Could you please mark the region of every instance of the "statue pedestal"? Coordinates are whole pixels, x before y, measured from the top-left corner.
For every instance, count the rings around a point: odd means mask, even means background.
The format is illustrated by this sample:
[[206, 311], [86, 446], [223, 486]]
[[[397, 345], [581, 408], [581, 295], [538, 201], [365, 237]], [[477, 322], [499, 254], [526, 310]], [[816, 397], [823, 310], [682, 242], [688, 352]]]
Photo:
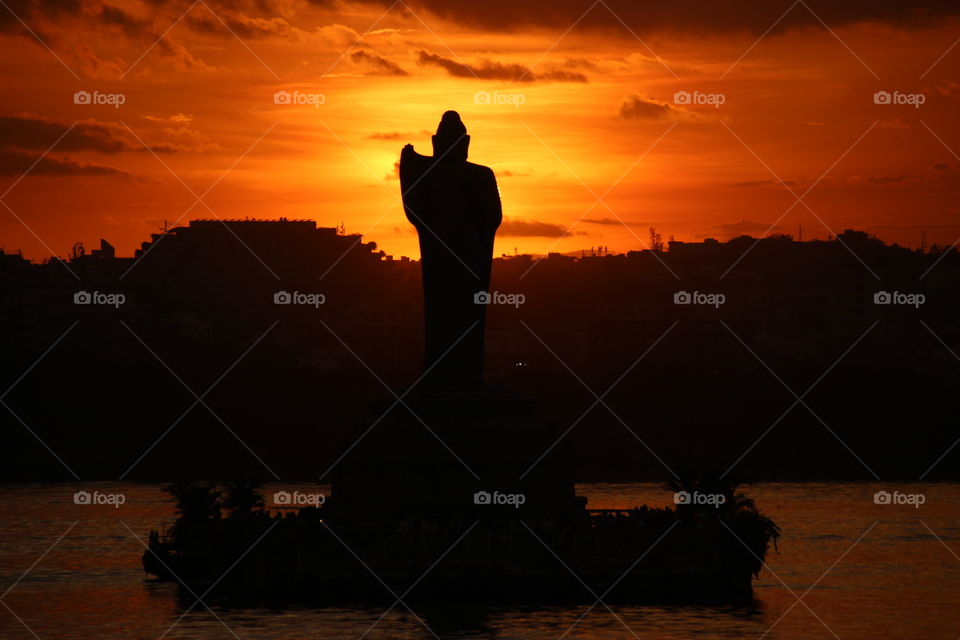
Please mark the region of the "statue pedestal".
[[385, 416], [348, 452], [334, 470], [332, 495], [325, 507], [332, 517], [352, 522], [393, 521], [399, 517], [438, 512], [473, 519], [495, 514], [499, 517], [572, 516], [583, 512], [586, 500], [575, 495], [572, 465], [561, 457], [557, 447], [544, 455], [556, 440], [537, 425], [533, 402], [502, 389], [482, 386], [462, 387], [429, 387], [415, 390], [391, 409], [392, 400], [373, 403], [372, 416], [358, 435], [380, 416]]

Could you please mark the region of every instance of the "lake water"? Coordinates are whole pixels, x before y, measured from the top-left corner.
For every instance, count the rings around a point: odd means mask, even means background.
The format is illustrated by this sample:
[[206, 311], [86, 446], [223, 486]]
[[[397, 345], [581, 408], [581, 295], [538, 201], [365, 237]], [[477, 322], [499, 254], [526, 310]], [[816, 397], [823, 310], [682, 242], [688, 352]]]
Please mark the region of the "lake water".
[[[147, 531], [173, 519], [173, 506], [157, 485], [122, 484], [5, 486], [0, 493], [0, 639], [43, 639], [297, 639], [500, 638], [504, 639], [709, 638], [957, 639], [960, 632], [960, 484], [792, 483], [755, 484], [742, 489], [784, 529], [779, 552], [768, 555], [768, 566], [755, 581], [755, 599], [751, 606], [603, 606], [523, 607], [415, 608], [415, 615], [400, 605], [384, 615], [385, 607], [241, 609], [212, 605], [210, 609], [179, 597], [176, 585], [148, 581], [139, 567]], [[577, 493], [588, 497], [591, 508], [670, 505], [673, 496], [659, 484], [581, 484]], [[124, 494], [122, 506], [73, 504], [73, 493], [80, 490]], [[921, 495], [924, 504], [874, 504], [874, 493], [883, 490], [900, 492], [894, 500]], [[283, 486], [308, 491], [323, 491], [325, 487]]]

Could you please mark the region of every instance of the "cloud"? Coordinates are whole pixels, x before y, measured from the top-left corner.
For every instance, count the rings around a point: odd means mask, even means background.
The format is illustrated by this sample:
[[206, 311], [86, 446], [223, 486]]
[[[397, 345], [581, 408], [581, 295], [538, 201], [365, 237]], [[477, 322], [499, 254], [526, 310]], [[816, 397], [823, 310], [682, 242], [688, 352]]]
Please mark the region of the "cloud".
[[[253, 6], [243, 7], [234, 2], [215, 2], [208, 0], [200, 10], [191, 10], [185, 17], [186, 24], [196, 32], [207, 35], [231, 38], [236, 36], [245, 40], [269, 38], [273, 37], [282, 39], [297, 40], [303, 32], [295, 28], [285, 19], [276, 15], [278, 11], [263, 7]], [[189, 3], [180, 12], [187, 10]], [[250, 15], [257, 12], [264, 15]]]
[[[122, 125], [91, 120], [80, 121], [71, 128], [67, 122], [32, 114], [23, 114], [8, 116], [0, 116], [0, 146], [17, 148], [23, 150], [45, 151], [58, 140], [56, 151], [91, 151], [108, 154], [130, 151], [147, 151]], [[164, 143], [150, 144], [154, 152], [171, 152], [177, 150], [176, 146]]]
[[960, 83], [953, 81], [948, 81], [930, 88], [923, 89], [924, 94], [934, 93], [935, 94], [946, 98], [955, 99], [960, 98]]
[[[0, 176], [23, 175], [29, 170], [29, 176], [131, 176], [132, 174], [103, 165], [77, 161], [67, 156], [64, 152], [97, 152], [107, 154], [144, 149], [138, 143], [136, 148], [129, 139], [129, 133], [119, 126], [90, 120], [77, 123], [71, 128], [67, 123], [31, 114], [0, 116]], [[50, 147], [56, 142], [55, 148], [50, 153]]]
[[57, 158], [47, 155], [42, 157], [38, 154], [34, 154], [14, 149], [6, 148], [0, 150], [0, 175], [7, 176], [19, 176], [30, 170], [29, 175], [34, 176], [44, 175], [53, 176], [129, 176], [130, 174], [106, 166], [77, 162], [67, 157]]
[[160, 116], [144, 115], [144, 119], [155, 122], [161, 122], [165, 123], [167, 122], [184, 125], [188, 124], [194, 120], [194, 116], [181, 113], [178, 113], [173, 115], [164, 117]]
[[312, 35], [312, 39], [321, 44], [337, 47], [347, 48], [354, 45], [360, 40], [360, 34], [354, 29], [345, 25], [335, 23], [316, 28]]
[[2, 12], [0, 12], [0, 31], [8, 32], [13, 31], [22, 31], [25, 35], [29, 34], [19, 20], [30, 23], [30, 18], [45, 17], [49, 19], [55, 19], [65, 15], [78, 15], [82, 8], [82, 2], [78, 0], [14, 0], [6, 2]]
[[642, 221], [631, 221], [621, 220], [614, 218], [607, 217], [603, 218], [586, 218], [582, 220], [583, 222], [596, 225], [619, 226], [648, 226], [653, 223]]
[[376, 132], [367, 137], [368, 139], [379, 140], [389, 140], [393, 141], [412, 138], [412, 134], [404, 133], [395, 131], [391, 132]]
[[760, 180], [746, 181], [734, 183], [729, 186], [738, 187], [754, 187], [777, 186], [796, 186], [799, 182], [795, 179], [786, 179], [781, 183], [779, 180], [767, 179]]
[[351, 58], [353, 62], [366, 65], [370, 73], [374, 75], [401, 76], [408, 76], [408, 72], [395, 63], [373, 52], [362, 50], [357, 50], [352, 53]]
[[864, 181], [871, 184], [895, 184], [903, 182], [912, 176], [908, 174], [899, 174], [895, 175], [891, 175], [869, 176], [865, 177]]
[[768, 234], [783, 229], [778, 224], [771, 227], [770, 223], [742, 220], [738, 222], [715, 225], [714, 228], [719, 230], [724, 236], [731, 237], [735, 237], [743, 235], [748, 235], [752, 233]]
[[201, 59], [195, 56], [182, 44], [168, 37], [159, 41], [155, 48], [172, 58], [174, 70], [185, 72], [192, 71], [205, 72], [212, 72], [217, 70]]
[[149, 21], [138, 19], [119, 8], [111, 5], [104, 4], [100, 7], [99, 20], [103, 24], [115, 26], [129, 36], [136, 36], [149, 28]]
[[367, 137], [368, 139], [377, 140], [386, 140], [393, 141], [414, 139], [420, 136], [428, 136], [432, 135], [432, 132], [425, 130], [421, 130], [419, 133], [394, 131], [386, 132], [375, 132]]
[[[201, 132], [189, 127], [180, 125], [162, 128], [162, 137], [165, 141], [162, 146], [165, 151], [179, 151], [199, 153], [213, 152], [222, 150], [221, 145], [211, 140]], [[156, 145], [150, 145], [156, 151]]]
[[562, 68], [583, 70], [596, 74], [604, 75], [633, 74], [639, 71], [650, 71], [656, 73], [663, 73], [666, 67], [678, 74], [686, 76], [703, 74], [704, 69], [694, 64], [679, 61], [674, 59], [670, 60], [634, 52], [626, 56], [602, 57], [590, 57], [582, 56], [565, 58], [561, 64]]
[[132, 59], [104, 60], [90, 46], [102, 51], [107, 42], [111, 47], [124, 38], [137, 49], [149, 48], [172, 59], [176, 70], [211, 71], [211, 67], [195, 56], [167, 32], [171, 25], [182, 23], [197, 34], [227, 39], [238, 37], [247, 40], [266, 38], [293, 40], [303, 39], [308, 33], [294, 27], [279, 15], [281, 8], [272, 8], [269, 0], [238, 1], [208, 0], [198, 8], [189, 0], [146, 0], [135, 3], [98, 0], [11, 0], [0, 13], [0, 32], [12, 32], [30, 40], [34, 39], [33, 31], [61, 55], [69, 66], [91, 77], [117, 79], [127, 70]]
[[463, 63], [423, 50], [418, 50], [418, 63], [424, 66], [435, 66], [445, 70], [454, 77], [529, 83], [539, 81], [574, 82], [583, 83], [587, 82], [586, 76], [580, 73], [562, 70], [539, 72], [534, 72], [522, 65], [513, 63], [504, 63], [487, 60], [482, 60], [477, 66]]
[[501, 224], [497, 233], [502, 237], [549, 237], [558, 238], [567, 235], [567, 228], [559, 224], [514, 218], [505, 218]]
[[20, 115], [16, 116], [0, 116], [0, 140], [4, 146], [30, 150], [47, 150], [58, 138], [57, 150], [64, 151], [92, 150], [104, 153], [117, 153], [131, 148], [123, 129], [118, 126], [90, 121], [78, 123], [71, 130], [68, 123], [33, 115]]
[[[804, 28], [824, 29], [821, 20], [833, 28], [856, 23], [877, 22], [904, 28], [920, 28], [941, 23], [960, 14], [960, 4], [943, 0], [848, 0], [841, 2], [826, 0], [808, 0], [809, 9], [801, 3], [790, 8], [786, 5], [765, 0], [739, 0], [735, 3], [718, 3], [714, 0], [687, 0], [683, 2], [661, 2], [654, 0], [606, 0], [603, 6], [595, 6], [584, 13], [586, 5], [582, 0], [553, 0], [546, 11], [541, 0], [410, 0], [407, 5], [416, 13], [427, 12], [458, 24], [504, 32], [521, 32], [531, 27], [563, 30], [573, 25], [576, 31], [603, 30], [608, 36], [635, 37], [624, 25], [644, 34], [659, 31], [702, 33], [720, 33], [741, 32], [760, 34], [770, 29], [773, 34]], [[386, 9], [392, 0], [357, 0]]]
[[583, 70], [594, 72], [599, 72], [601, 69], [600, 65], [596, 61], [583, 57], [569, 57], [564, 60], [563, 65], [568, 68], [585, 69]]
[[620, 117], [630, 120], [661, 121], [684, 121], [693, 122], [701, 120], [698, 115], [669, 103], [638, 95], [634, 95], [627, 98], [620, 106], [618, 110]]

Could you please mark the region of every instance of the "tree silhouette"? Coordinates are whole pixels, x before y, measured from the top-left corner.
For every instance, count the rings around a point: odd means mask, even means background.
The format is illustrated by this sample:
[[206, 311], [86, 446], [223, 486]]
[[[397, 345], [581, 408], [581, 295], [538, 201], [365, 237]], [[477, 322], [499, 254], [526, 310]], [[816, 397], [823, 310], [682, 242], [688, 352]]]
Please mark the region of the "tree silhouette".
[[246, 475], [240, 475], [224, 485], [221, 504], [229, 513], [229, 517], [234, 518], [247, 517], [255, 513], [262, 513], [264, 505], [264, 497], [260, 490], [263, 485]]
[[220, 492], [215, 485], [198, 483], [190, 481], [177, 481], [165, 487], [164, 491], [173, 497], [176, 501], [176, 511], [182, 520], [188, 522], [201, 522], [210, 519], [220, 519], [221, 513]]

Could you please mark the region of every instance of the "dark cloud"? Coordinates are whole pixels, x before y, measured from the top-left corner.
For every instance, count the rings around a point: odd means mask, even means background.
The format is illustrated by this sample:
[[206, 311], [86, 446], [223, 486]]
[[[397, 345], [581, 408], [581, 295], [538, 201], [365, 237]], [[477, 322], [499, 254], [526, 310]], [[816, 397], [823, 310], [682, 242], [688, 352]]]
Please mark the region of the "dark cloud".
[[693, 121], [698, 119], [696, 115], [672, 104], [645, 97], [635, 95], [626, 99], [620, 106], [618, 112], [621, 118], [632, 120], [660, 121], [665, 120], [688, 120]]
[[[577, 30], [603, 30], [630, 38], [634, 37], [627, 28], [642, 36], [653, 31], [675, 31], [707, 33], [744, 31], [761, 34], [776, 23], [773, 33], [808, 27], [823, 29], [822, 20], [832, 28], [852, 23], [878, 22], [906, 28], [924, 27], [960, 15], [960, 4], [953, 0], [843, 0], [805, 0], [809, 10], [801, 2], [791, 8], [789, 2], [771, 2], [767, 0], [739, 0], [735, 2], [711, 0], [686, 0], [682, 2], [663, 2], [659, 0], [607, 0], [592, 7], [581, 0], [554, 0], [546, 6], [541, 0], [409, 0], [408, 4], [414, 12], [427, 11], [459, 24], [499, 31], [522, 31], [531, 27], [544, 27], [563, 30], [572, 27]], [[385, 9], [392, 4], [392, 0], [359, 0]]]
[[734, 183], [730, 186], [737, 187], [754, 187], [777, 186], [794, 186], [798, 184], [798, 181], [794, 179], [786, 179], [781, 183], [780, 181], [771, 179], [767, 179], [763, 180], [746, 181]]
[[[218, 24], [213, 16], [209, 15], [197, 16], [187, 14], [185, 21], [190, 28], [199, 33], [210, 35], [215, 34], [218, 29]], [[223, 29], [221, 25], [219, 29]]]
[[911, 176], [908, 174], [898, 174], [896, 175], [869, 176], [865, 178], [865, 182], [872, 184], [895, 184], [903, 182]]
[[194, 8], [192, 0], [143, 0], [150, 10], [148, 18], [140, 19], [118, 6], [98, 0], [7, 0], [0, 9], [0, 31], [18, 32], [28, 37], [33, 37], [21, 23], [20, 18], [46, 40], [54, 36], [43, 31], [43, 22], [55, 23], [66, 16], [84, 19], [99, 26], [118, 28], [129, 37], [148, 42], [158, 41], [171, 20], [180, 20], [196, 32], [230, 37], [234, 34], [244, 39], [275, 37], [294, 38], [297, 30], [279, 15], [282, 9], [267, 0], [207, 0], [204, 7]]
[[150, 28], [149, 22], [138, 19], [119, 8], [105, 4], [100, 7], [99, 19], [102, 23], [119, 27], [122, 31], [128, 35], [133, 36], [139, 35]]
[[568, 57], [564, 62], [564, 66], [570, 68], [576, 68], [594, 72], [600, 71], [599, 66], [593, 61], [585, 57]]
[[64, 14], [79, 14], [82, 7], [81, 0], [6, 0], [0, 10], [0, 31], [21, 31], [28, 34], [19, 20], [30, 23], [29, 18], [34, 18], [41, 15], [49, 18], [56, 18]]
[[279, 17], [267, 18], [254, 18], [239, 14], [222, 18], [232, 33], [245, 40], [250, 39], [259, 39], [273, 37], [292, 39], [296, 37], [296, 30], [285, 20]]
[[29, 175], [34, 176], [44, 175], [53, 176], [128, 176], [131, 174], [105, 166], [93, 164], [79, 163], [67, 157], [56, 158], [49, 155], [41, 157], [37, 154], [33, 154], [14, 149], [6, 148], [0, 150], [0, 176], [19, 176], [30, 170]]
[[497, 233], [502, 237], [551, 237], [558, 238], [566, 235], [567, 228], [558, 224], [528, 220], [505, 218], [498, 229]]
[[96, 123], [79, 123], [64, 136], [69, 127], [68, 123], [35, 116], [0, 116], [0, 139], [3, 145], [30, 150], [46, 150], [59, 138], [63, 137], [57, 145], [57, 150], [66, 151], [90, 150], [106, 153], [115, 153], [129, 149], [128, 143], [113, 126]]
[[362, 50], [357, 50], [352, 53], [351, 58], [353, 62], [366, 65], [369, 73], [378, 75], [399, 76], [408, 76], [408, 72], [395, 63], [373, 52]]
[[619, 220], [615, 218], [606, 217], [604, 218], [587, 218], [583, 219], [583, 222], [596, 225], [619, 226], [647, 226], [652, 223], [639, 221], [627, 221]]
[[[464, 26], [519, 33], [538, 27], [554, 30], [601, 31], [606, 35], [629, 39], [655, 32], [727, 33], [731, 32], [764, 33], [773, 25], [772, 34], [803, 28], [824, 29], [821, 20], [832, 28], [854, 23], [875, 22], [906, 28], [920, 28], [943, 23], [946, 19], [960, 17], [960, 4], [953, 0], [810, 0], [794, 5], [764, 0], [662, 2], [658, 0], [610, 0], [591, 6], [581, 0], [553, 0], [546, 9], [541, 0], [411, 0], [402, 6], [417, 15], [428, 13]], [[0, 11], [0, 31], [14, 31], [29, 36], [18, 17], [38, 31], [40, 21], [55, 22], [64, 16], [84, 16], [100, 23], [119, 27], [128, 33], [156, 38], [155, 25], [135, 18], [122, 9], [99, 0], [6, 0]], [[266, 0], [208, 1], [209, 5], [231, 30], [245, 39], [271, 36], [292, 37], [297, 30], [282, 17], [289, 8], [288, 4]], [[143, 0], [155, 13], [168, 12], [173, 20], [191, 7], [191, 0]], [[184, 21], [193, 29], [230, 35], [216, 17], [199, 17], [192, 12]], [[329, 10], [340, 10], [347, 4], [341, 0], [307, 0], [306, 4]], [[382, 11], [395, 6], [394, 0], [351, 0], [350, 4], [361, 3]]]
[[[0, 116], [0, 145], [25, 150], [45, 151], [58, 140], [56, 151], [92, 151], [109, 154], [127, 151], [145, 151], [144, 147], [122, 126], [113, 124], [88, 121], [79, 122], [70, 130], [70, 123], [32, 115], [19, 115], [15, 116]], [[169, 152], [175, 150], [172, 146], [165, 144], [150, 145], [157, 152]]]
[[207, 11], [203, 15], [190, 12], [185, 21], [194, 31], [209, 35], [214, 35], [218, 34], [230, 37], [235, 35], [245, 40], [272, 37], [293, 38], [296, 30], [285, 19], [275, 16], [261, 17], [249, 16], [236, 10], [235, 6], [225, 5], [221, 7], [215, 7], [215, 14]]
[[584, 83], [588, 80], [583, 74], [569, 71], [556, 71], [534, 72], [522, 65], [513, 63], [502, 63], [483, 59], [480, 64], [474, 65], [459, 62], [421, 49], [418, 53], [418, 61], [421, 65], [438, 67], [447, 71], [451, 76], [465, 78], [473, 78], [485, 80], [499, 80], [517, 82], [554, 81], [559, 82], [575, 82]]
[[[71, 129], [69, 123], [32, 115], [0, 116], [0, 176], [22, 175], [28, 171], [30, 176], [131, 176], [130, 173], [99, 164], [78, 161], [66, 156], [65, 152], [95, 152], [111, 154], [127, 151], [141, 151], [145, 149], [133, 140], [127, 131], [118, 125], [88, 121], [77, 123]], [[156, 149], [160, 151], [172, 150], [168, 145], [157, 145]]]

